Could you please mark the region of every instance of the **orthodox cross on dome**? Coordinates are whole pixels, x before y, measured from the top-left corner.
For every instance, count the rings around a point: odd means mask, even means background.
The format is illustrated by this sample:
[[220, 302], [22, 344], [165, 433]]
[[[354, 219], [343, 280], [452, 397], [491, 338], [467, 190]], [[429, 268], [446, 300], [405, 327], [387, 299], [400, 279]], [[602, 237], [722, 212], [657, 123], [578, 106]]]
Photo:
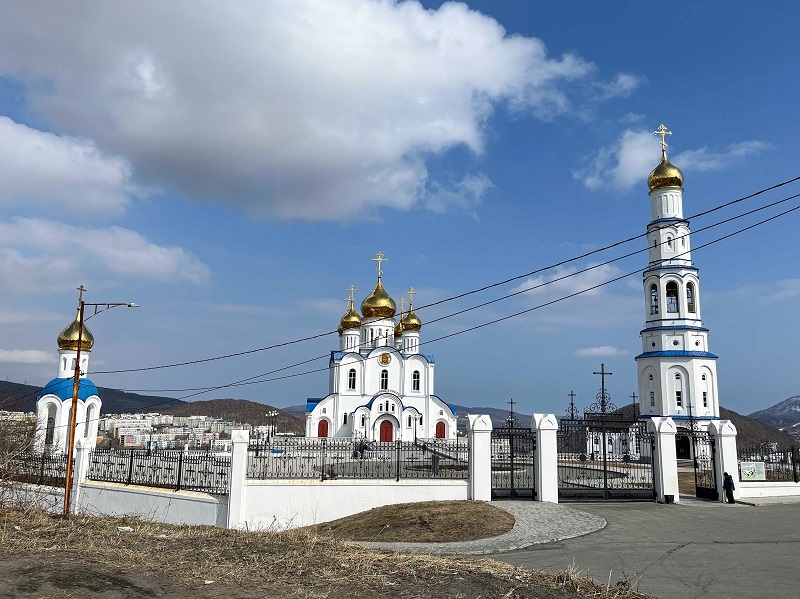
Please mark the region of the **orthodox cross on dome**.
[[80, 308], [80, 306], [82, 302], [82, 296], [85, 291], [87, 291], [85, 287], [81, 284], [78, 288], [76, 288], [79, 292], [79, 300], [78, 305]]
[[662, 147], [662, 152], [665, 153], [668, 146], [664, 138], [668, 135], [672, 135], [672, 132], [668, 130], [664, 124], [661, 124], [657, 130], [653, 132], [654, 135], [662, 137], [660, 143]]
[[401, 315], [403, 314], [405, 306], [406, 301], [405, 297], [402, 297], [400, 301], [401, 307]]
[[414, 287], [409, 287], [409, 289], [407, 293], [409, 297], [409, 310], [410, 310], [413, 304], [413, 295], [417, 294], [417, 292], [412, 288]]
[[349, 292], [349, 296], [345, 299], [347, 300], [351, 308], [354, 304], [354, 292], [357, 291], [357, 287], [356, 289], [353, 283], [347, 289]]
[[372, 260], [378, 262], [377, 270], [378, 274], [378, 278], [380, 279], [382, 274], [382, 267], [381, 269], [382, 262], [388, 262], [388, 258], [385, 257], [380, 250], [374, 259], [373, 257]]

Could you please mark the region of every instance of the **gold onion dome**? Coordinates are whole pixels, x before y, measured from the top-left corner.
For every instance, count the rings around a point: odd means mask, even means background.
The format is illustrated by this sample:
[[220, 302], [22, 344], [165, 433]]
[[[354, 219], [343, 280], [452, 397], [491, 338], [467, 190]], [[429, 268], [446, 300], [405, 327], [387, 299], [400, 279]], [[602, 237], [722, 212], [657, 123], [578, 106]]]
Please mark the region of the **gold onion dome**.
[[[77, 351], [78, 347], [78, 337], [80, 324], [79, 320], [80, 316], [79, 311], [74, 321], [63, 330], [59, 335], [57, 339], [58, 348], [61, 350], [68, 350]], [[81, 351], [90, 351], [94, 343], [94, 337], [84, 323], [81, 338]]]
[[396, 338], [402, 336], [403, 328], [403, 318], [405, 317], [401, 317], [401, 318], [396, 326], [395, 325], [394, 331], [394, 335]]
[[401, 319], [400, 324], [402, 326], [402, 330], [405, 330], [419, 332], [422, 326], [422, 324], [420, 320], [414, 312], [413, 308], [409, 308], [409, 312]]
[[648, 181], [649, 190], [653, 191], [657, 189], [668, 187], [683, 187], [684, 178], [680, 169], [669, 162], [665, 151], [662, 151], [662, 158], [660, 164], [649, 174]]
[[394, 301], [383, 288], [380, 277], [374, 289], [362, 302], [361, 309], [364, 318], [393, 318], [396, 313], [396, 305]]
[[348, 307], [348, 309], [341, 319], [338, 329], [338, 333], [341, 335], [344, 330], [359, 329], [361, 326], [361, 318], [355, 310], [351, 301]]

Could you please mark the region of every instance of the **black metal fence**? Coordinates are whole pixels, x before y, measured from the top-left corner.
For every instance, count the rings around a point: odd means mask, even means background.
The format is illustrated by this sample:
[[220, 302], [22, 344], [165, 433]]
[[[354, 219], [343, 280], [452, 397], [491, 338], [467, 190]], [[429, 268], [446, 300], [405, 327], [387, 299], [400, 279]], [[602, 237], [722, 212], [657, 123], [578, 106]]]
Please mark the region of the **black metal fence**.
[[739, 477], [742, 482], [755, 481], [800, 482], [800, 452], [798, 446], [782, 446], [775, 443], [767, 442], [752, 446], [737, 446], [739, 466]]
[[363, 440], [325, 438], [319, 439], [276, 439], [266, 443], [252, 442], [249, 449], [247, 476], [252, 479], [318, 479], [322, 481], [338, 479], [463, 479], [468, 479], [468, 452], [467, 443], [461, 439], [455, 441], [431, 440], [412, 442], [397, 442], [382, 443]]
[[132, 484], [178, 490], [199, 491], [215, 494], [227, 494], [229, 490], [229, 474], [232, 456], [205, 452], [186, 452], [178, 450], [129, 450], [97, 449], [92, 452], [88, 478], [92, 480]]
[[20, 482], [42, 485], [57, 486], [64, 486], [66, 478], [67, 458], [66, 454], [60, 454], [48, 452], [39, 453], [30, 451], [8, 456], [7, 460], [2, 466], [2, 474], [3, 478]]

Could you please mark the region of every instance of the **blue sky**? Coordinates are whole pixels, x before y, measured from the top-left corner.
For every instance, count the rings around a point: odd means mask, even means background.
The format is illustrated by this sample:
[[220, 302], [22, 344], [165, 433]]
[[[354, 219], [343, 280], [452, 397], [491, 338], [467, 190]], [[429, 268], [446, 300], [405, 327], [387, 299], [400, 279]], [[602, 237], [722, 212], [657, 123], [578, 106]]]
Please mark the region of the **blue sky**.
[[[112, 311], [88, 322], [96, 338], [92, 370], [112, 370], [159, 365], [257, 348], [336, 329], [351, 282], [359, 303], [375, 283], [375, 252], [386, 254], [384, 284], [396, 300], [413, 285], [418, 306], [525, 273], [643, 232], [650, 214], [645, 178], [660, 157], [653, 131], [663, 121], [672, 131], [669, 158], [685, 172], [684, 213], [697, 213], [797, 175], [797, 8], [792, 4], [672, 3], [669, 10], [643, 3], [399, 3], [350, 0], [334, 3], [297, 1], [225, 3], [15, 3], [0, 7], [0, 326], [0, 377], [40, 385], [56, 374], [55, 337], [73, 316], [77, 285], [87, 285], [87, 301], [136, 301], [142, 309]], [[502, 406], [513, 396], [522, 412], [564, 412], [571, 388], [580, 407], [590, 405], [600, 383], [591, 373], [605, 362], [613, 401], [621, 406], [636, 388], [635, 361], [645, 314], [640, 277], [634, 276], [572, 300], [423, 347], [437, 359], [437, 393], [452, 404]], [[795, 213], [692, 255], [700, 270], [703, 316], [718, 363], [721, 405], [747, 414], [799, 393], [795, 360], [800, 332], [795, 306], [800, 292], [794, 240], [798, 217]], [[195, 366], [134, 373], [91, 375], [101, 386], [158, 391], [225, 384], [325, 354], [339, 345], [333, 336], [283, 348]], [[645, 254], [422, 328], [422, 341], [471, 327], [646, 266]], [[197, 399], [234, 396], [286, 407], [326, 393], [327, 375], [321, 372], [201, 395]], [[417, 313], [424, 322], [645, 246], [642, 242]], [[693, 230], [800, 191], [797, 184], [692, 222]], [[743, 225], [730, 225], [694, 236], [694, 247]], [[287, 373], [326, 367], [324, 358]]]

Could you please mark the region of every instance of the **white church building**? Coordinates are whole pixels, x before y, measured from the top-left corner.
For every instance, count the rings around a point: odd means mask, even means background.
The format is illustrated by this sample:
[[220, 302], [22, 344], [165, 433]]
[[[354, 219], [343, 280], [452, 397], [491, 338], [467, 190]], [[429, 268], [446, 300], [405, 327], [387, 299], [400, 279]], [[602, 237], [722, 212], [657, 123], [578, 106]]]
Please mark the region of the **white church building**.
[[662, 124], [656, 134], [662, 136], [662, 160], [651, 173], [648, 180], [652, 219], [647, 228], [649, 264], [643, 275], [645, 302], [645, 326], [641, 331], [642, 353], [636, 356], [641, 407], [640, 417], [671, 416], [680, 429], [687, 426], [689, 419], [706, 428], [710, 420], [719, 419], [719, 401], [717, 388], [716, 355], [709, 352], [708, 333], [701, 320], [702, 305], [698, 269], [692, 264], [689, 222], [683, 214], [683, 174], [667, 157], [665, 136], [670, 134]]
[[398, 318], [396, 304], [383, 287], [381, 263], [387, 260], [380, 251], [374, 261], [378, 262], [378, 279], [374, 289], [361, 303], [361, 316], [355, 310], [352, 284], [348, 301], [348, 308], [339, 325], [339, 349], [331, 352], [328, 395], [320, 399], [308, 399], [306, 411], [306, 437], [362, 438], [376, 442], [409, 441], [430, 438], [455, 439], [457, 430], [456, 410], [434, 394], [434, 357], [420, 352], [420, 334], [422, 323], [413, 310], [413, 288], [409, 289], [409, 310]]
[[[66, 453], [72, 405], [74, 374], [78, 357], [79, 316], [60, 333], [57, 339], [59, 357], [58, 362], [58, 375], [44, 386], [37, 402], [37, 423], [35, 445], [38, 451], [46, 450], [58, 453]], [[81, 335], [80, 368], [75, 439], [83, 437], [96, 440], [98, 432], [99, 418], [102, 403], [96, 386], [87, 377], [89, 358], [94, 342], [93, 335], [84, 324]]]

